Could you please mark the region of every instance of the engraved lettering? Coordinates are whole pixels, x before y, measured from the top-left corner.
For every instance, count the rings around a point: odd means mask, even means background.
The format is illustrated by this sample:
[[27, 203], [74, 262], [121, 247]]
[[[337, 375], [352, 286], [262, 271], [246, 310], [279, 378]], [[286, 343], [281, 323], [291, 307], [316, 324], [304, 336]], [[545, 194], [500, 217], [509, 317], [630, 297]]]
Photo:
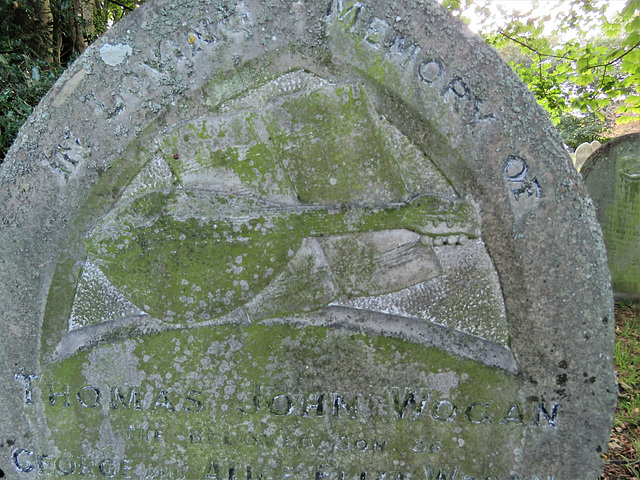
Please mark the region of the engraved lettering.
[[239, 412], [246, 414], [250, 414], [257, 413], [260, 408], [260, 402], [261, 398], [260, 387], [261, 386], [257, 385], [252, 399], [252, 407], [248, 409], [238, 408]]
[[324, 395], [319, 395], [315, 401], [317, 403], [311, 403], [303, 405], [303, 410], [302, 417], [308, 417], [311, 410], [316, 410], [316, 416], [323, 416], [324, 412], [323, 403]]
[[528, 197], [535, 196], [537, 199], [542, 197], [543, 190], [536, 177], [530, 180], [528, 178], [529, 168], [524, 159], [510, 154], [505, 164], [504, 171], [505, 177], [509, 182], [522, 184], [519, 187], [511, 190], [516, 201], [520, 200], [521, 197], [526, 194]]
[[269, 411], [275, 415], [289, 415], [294, 411], [293, 405], [293, 401], [288, 395], [284, 394], [280, 394], [275, 396], [272, 400], [268, 402]]
[[31, 472], [35, 469], [35, 465], [27, 459], [32, 456], [33, 452], [27, 449], [23, 448], [17, 448], [12, 453], [12, 460], [15, 467], [18, 472], [22, 472], [27, 473]]
[[411, 448], [414, 453], [437, 453], [441, 448], [441, 442], [437, 442], [429, 444], [429, 443], [422, 440], [415, 440]]
[[[225, 476], [227, 474], [221, 474], [222, 469], [220, 467], [218, 463], [212, 460], [209, 465], [208, 469], [205, 475], [205, 479], [216, 480], [224, 480], [228, 478], [228, 480], [234, 480], [235, 476], [235, 464], [228, 468], [228, 477]], [[247, 471], [250, 476], [250, 471], [248, 467]]]
[[499, 423], [502, 424], [508, 424], [512, 422], [516, 425], [523, 425], [523, 417], [520, 405], [517, 403], [512, 403], [509, 408], [505, 416]]
[[91, 458], [84, 456], [80, 456], [77, 468], [78, 470], [78, 475], [93, 475], [93, 470], [95, 466], [95, 462]]
[[83, 407], [88, 408], [94, 408], [101, 404], [101, 397], [99, 389], [91, 386], [84, 386], [77, 394], [77, 398], [79, 402]]
[[189, 432], [189, 439], [191, 443], [196, 444], [200, 444], [202, 441], [200, 434], [200, 432], [196, 430], [193, 430]]
[[517, 201], [521, 196], [525, 194], [530, 197], [535, 194], [536, 198], [540, 198], [542, 195], [542, 189], [539, 183], [535, 177], [529, 182], [525, 182], [520, 188], [512, 190], [512, 191]]
[[315, 480], [321, 480], [321, 479], [329, 476], [329, 474], [328, 473], [324, 471], [325, 465], [319, 464], [321, 465], [318, 465], [315, 472], [315, 477], [314, 475]]
[[37, 456], [38, 462], [38, 467], [40, 472], [45, 473], [53, 473], [47, 468], [51, 465], [50, 464], [47, 460], [49, 457], [49, 455], [44, 454], [40, 454]]
[[459, 469], [454, 466], [452, 471], [450, 467], [445, 469], [439, 467], [436, 474], [436, 470], [432, 469], [428, 467], [424, 467], [424, 471], [426, 480], [455, 480], [457, 477]]
[[491, 423], [491, 418], [487, 411], [481, 407], [489, 408], [490, 403], [475, 402], [468, 407], [465, 412], [465, 415], [470, 422], [477, 424], [487, 423]]
[[387, 446], [387, 440], [380, 442], [377, 440], [374, 441], [373, 451], [385, 451]]
[[339, 19], [344, 25], [347, 28], [352, 28], [355, 24], [362, 9], [363, 5], [361, 2], [356, 2], [345, 10], [343, 6], [343, 0], [337, 0]]
[[102, 476], [109, 478], [114, 478], [117, 474], [119, 470], [119, 466], [118, 463], [111, 459], [104, 459], [99, 463], [98, 469]]
[[422, 81], [428, 84], [434, 83], [438, 80], [442, 79], [444, 75], [444, 69], [441, 63], [434, 61], [430, 61], [421, 63], [419, 70], [419, 75]]
[[426, 59], [421, 62], [418, 68], [417, 75], [424, 84], [432, 88], [439, 86], [444, 86], [436, 93], [447, 102], [451, 97], [456, 101], [461, 100], [467, 102], [472, 102], [472, 118], [469, 123], [475, 131], [475, 127], [479, 122], [494, 121], [498, 119], [492, 112], [482, 112], [483, 101], [473, 93], [468, 85], [461, 76], [454, 74], [446, 84], [447, 75], [444, 66], [440, 61], [433, 59]]
[[345, 437], [340, 437], [337, 443], [336, 444], [335, 448], [339, 450], [349, 450], [350, 446], [350, 445], [347, 438]]
[[398, 418], [405, 418], [408, 409], [411, 407], [413, 412], [412, 418], [416, 419], [416, 418], [420, 417], [429, 399], [430, 395], [428, 392], [423, 392], [422, 395], [418, 394], [418, 398], [422, 397], [419, 402], [416, 398], [416, 393], [410, 390], [405, 393], [404, 400], [400, 401], [399, 391], [396, 388], [391, 391], [392, 394], [394, 409]]
[[131, 472], [133, 469], [133, 461], [129, 459], [123, 459], [122, 462], [122, 478], [130, 479], [134, 477], [130, 476], [128, 472]]
[[198, 444], [203, 443], [212, 445], [215, 444], [216, 435], [213, 431], [209, 431], [205, 433], [198, 430], [189, 430], [189, 441], [194, 444]]
[[434, 404], [432, 411], [432, 417], [437, 420], [444, 421], [452, 421], [456, 418], [457, 414], [457, 407], [447, 400], [442, 400]]
[[186, 396], [186, 400], [194, 404], [192, 405], [194, 406], [188, 405], [184, 409], [189, 412], [198, 412], [202, 411], [203, 407], [202, 402], [194, 397], [201, 396], [202, 392], [195, 390], [190, 390]]
[[253, 435], [246, 435], [244, 438], [244, 443], [249, 446], [252, 446], [257, 445], [258, 441], [257, 437], [256, 437]]
[[[148, 431], [143, 429], [135, 429], [137, 428], [129, 424], [128, 429], [128, 433], [127, 437], [130, 441], [131, 439], [135, 440], [147, 440], [147, 437]], [[137, 436], [136, 436], [134, 432], [137, 432]]]
[[387, 35], [389, 29], [389, 25], [385, 22], [378, 18], [374, 18], [371, 23], [365, 34], [364, 39], [365, 41], [375, 48], [379, 48]]
[[558, 420], [558, 413], [559, 403], [552, 403], [550, 407], [551, 413], [548, 412], [544, 403], [541, 403], [534, 407], [533, 422], [534, 426], [539, 426], [541, 416], [548, 426], [556, 427]]
[[476, 97], [474, 103], [474, 119], [473, 123], [489, 121], [496, 121], [497, 119], [493, 113], [483, 114], [482, 112], [483, 102]]
[[175, 411], [175, 410], [165, 391], [161, 390], [153, 403], [154, 409], [161, 407], [167, 409], [167, 411]]
[[412, 44], [406, 48], [405, 45], [406, 41], [404, 37], [399, 36], [395, 36], [392, 44], [389, 50], [389, 55], [393, 51], [400, 59], [400, 65], [406, 69], [409, 64], [417, 57], [421, 50], [419, 46]]
[[57, 404], [57, 398], [60, 397], [64, 399], [64, 401], [62, 404], [63, 407], [70, 407], [69, 386], [66, 386], [63, 392], [54, 392], [54, 386], [51, 384], [49, 387], [49, 403], [52, 407]]
[[355, 442], [355, 446], [358, 450], [362, 451], [366, 451], [368, 448], [368, 444], [365, 439], [360, 439]]
[[116, 409], [120, 407], [120, 406], [131, 409], [136, 410], [142, 410], [141, 404], [138, 392], [134, 387], [130, 389], [128, 404], [126, 400], [126, 395], [121, 393], [121, 387], [113, 386], [110, 390], [110, 409]]
[[344, 410], [349, 418], [356, 418], [358, 413], [358, 400], [359, 396], [355, 396], [350, 403], [346, 402], [343, 396], [334, 393], [332, 405], [333, 405], [333, 415], [339, 418], [341, 410]]
[[56, 471], [61, 475], [65, 476], [70, 475], [74, 473], [76, 469], [76, 462], [72, 458], [68, 457], [59, 457], [56, 461], [55, 466], [56, 464]]
[[25, 404], [33, 404], [32, 385], [32, 380], [36, 380], [40, 378], [40, 375], [36, 375], [32, 374], [28, 375], [19, 374], [15, 374], [13, 378], [17, 381], [22, 381], [24, 386], [25, 392]]
[[412, 451], [416, 453], [421, 453], [425, 451], [427, 447], [426, 448], [426, 444], [423, 441], [419, 440], [415, 440], [413, 445], [411, 448]]
[[448, 90], [452, 92], [455, 96], [461, 99], [469, 98], [471, 95], [470, 89], [462, 79], [458, 75], [454, 75], [449, 85]]

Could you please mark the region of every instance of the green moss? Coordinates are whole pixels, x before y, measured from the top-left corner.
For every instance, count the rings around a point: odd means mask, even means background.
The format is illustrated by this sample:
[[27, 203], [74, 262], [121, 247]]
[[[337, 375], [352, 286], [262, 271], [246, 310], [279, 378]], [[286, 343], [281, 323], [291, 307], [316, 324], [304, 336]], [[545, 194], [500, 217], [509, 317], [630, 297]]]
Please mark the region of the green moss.
[[209, 111], [217, 111], [224, 102], [241, 95], [252, 88], [265, 83], [274, 78], [278, 73], [275, 66], [276, 58], [269, 55], [265, 55], [257, 62], [249, 61], [235, 67], [231, 70], [223, 71], [218, 71], [213, 75], [208, 83], [202, 88], [202, 102]]
[[385, 132], [374, 120], [369, 102], [364, 91], [356, 87], [346, 86], [330, 91], [321, 90], [287, 100], [281, 107], [291, 116], [291, 123], [295, 128], [286, 132], [278, 132], [271, 124], [267, 126], [278, 157], [287, 159], [296, 191], [301, 201], [308, 203], [348, 203], [365, 196], [365, 192], [374, 189], [386, 190], [391, 198], [406, 198], [408, 193], [396, 163], [394, 154], [386, 144]]
[[[322, 206], [285, 209], [246, 198], [220, 195], [201, 198], [197, 194], [153, 192], [137, 199], [116, 214], [124, 224], [117, 235], [108, 224], [103, 232], [99, 227], [87, 241], [87, 251], [116, 287], [136, 304], [158, 318], [176, 320], [214, 318], [225, 314], [246, 303], [265, 288], [283, 270], [306, 237], [386, 230], [402, 228], [429, 235], [429, 221], [447, 221], [464, 231], [469, 219], [469, 207], [464, 204], [444, 201], [438, 197], [424, 197], [409, 203], [387, 208], [370, 207]], [[328, 299], [321, 294], [315, 307], [319, 308], [326, 305]], [[366, 281], [367, 271], [365, 262], [360, 274]], [[180, 219], [173, 218], [173, 211], [182, 211]], [[313, 283], [307, 283], [310, 292], [316, 291]], [[206, 209], [209, 201], [214, 204], [213, 211]], [[186, 205], [192, 206], [184, 219]]]
[[638, 172], [640, 172], [640, 161], [635, 153], [630, 155], [623, 155], [617, 160], [619, 172], [616, 177], [614, 200], [603, 216], [603, 231], [612, 279], [612, 284], [614, 291], [630, 295], [637, 295], [640, 291], [640, 278], [636, 267], [640, 264], [640, 253], [637, 243], [637, 233], [640, 229], [640, 183], [637, 179]]
[[[407, 199], [416, 191], [409, 187], [403, 176], [412, 174], [400, 162], [397, 142], [392, 141], [392, 127], [378, 119], [365, 90], [355, 86], [317, 88], [311, 91], [283, 97], [260, 112], [239, 112], [226, 117], [211, 118], [205, 122], [201, 120], [176, 130], [163, 140], [163, 151], [177, 176], [182, 182], [186, 168], [193, 175], [196, 171], [213, 175], [221, 168], [234, 172], [242, 184], [267, 197], [278, 195], [288, 197], [296, 196], [304, 203], [348, 203], [360, 201], [366, 198]], [[204, 141], [193, 138], [189, 131], [205, 132], [200, 136], [205, 140], [215, 137], [215, 141]], [[184, 141], [185, 135], [189, 136], [189, 142]], [[178, 153], [179, 159], [171, 158]]]
[[[45, 365], [42, 382], [55, 384], [54, 391], [70, 390], [69, 406], [46, 405], [46, 413], [54, 445], [65, 455], [103, 455], [112, 448], [118, 458], [126, 458], [134, 466], [144, 463], [149, 468], [184, 465], [188, 470], [185, 478], [203, 478], [212, 460], [227, 469], [235, 464], [237, 476], [244, 479], [247, 464], [260, 471], [260, 458], [269, 458], [281, 466], [325, 466], [355, 472], [393, 469], [393, 465], [420, 471], [424, 468], [454, 467], [481, 478], [504, 474], [494, 444], [503, 441], [517, 446], [525, 430], [522, 426], [500, 423], [514, 402], [522, 402], [522, 382], [518, 378], [471, 361], [458, 359], [437, 350], [381, 336], [341, 333], [317, 327], [266, 326], [254, 325], [247, 327], [224, 327], [165, 333], [145, 338], [130, 349], [131, 343], [104, 345], [60, 363]], [[78, 393], [93, 401], [94, 387], [102, 392], [101, 404], [94, 407], [81, 406]], [[479, 407], [470, 418], [488, 421], [474, 424], [466, 414], [469, 406]], [[121, 438], [124, 452], [108, 445]], [[129, 380], [122, 372], [135, 372]], [[89, 378], [101, 378], [97, 386]], [[490, 467], [489, 457], [499, 466]]]

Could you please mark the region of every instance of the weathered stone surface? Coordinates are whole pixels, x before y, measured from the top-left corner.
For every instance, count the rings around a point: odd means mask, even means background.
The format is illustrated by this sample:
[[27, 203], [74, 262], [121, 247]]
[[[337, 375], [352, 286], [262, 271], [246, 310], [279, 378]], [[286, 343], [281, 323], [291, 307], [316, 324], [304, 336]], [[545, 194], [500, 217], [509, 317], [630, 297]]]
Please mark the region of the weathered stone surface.
[[187, 0], [149, 2], [114, 27], [69, 68], [25, 125], [0, 172], [0, 305], [3, 312], [0, 357], [0, 470], [9, 478], [69, 477], [146, 478], [351, 478], [595, 479], [607, 444], [616, 394], [612, 367], [613, 323], [611, 294], [601, 233], [583, 187], [557, 135], [529, 92], [491, 49], [433, 2], [239, 2]]
[[640, 183], [640, 134], [628, 134], [612, 140], [592, 154], [584, 165], [581, 172], [586, 186], [595, 205], [598, 219], [602, 227], [614, 292], [620, 298], [640, 299]]

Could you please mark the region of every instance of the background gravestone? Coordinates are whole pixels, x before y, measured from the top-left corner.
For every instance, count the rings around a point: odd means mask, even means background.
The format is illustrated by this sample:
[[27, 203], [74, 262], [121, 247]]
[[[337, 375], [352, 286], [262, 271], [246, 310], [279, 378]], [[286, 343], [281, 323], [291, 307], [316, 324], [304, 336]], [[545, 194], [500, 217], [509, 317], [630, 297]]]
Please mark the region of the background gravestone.
[[578, 171], [580, 171], [586, 161], [589, 157], [595, 150], [593, 143], [596, 142], [584, 142], [576, 148], [575, 155], [575, 159], [574, 163]]
[[606, 246], [614, 293], [622, 298], [640, 299], [640, 201], [638, 180], [640, 180], [640, 134], [635, 133], [622, 136], [612, 140], [593, 153], [584, 165], [581, 172], [588, 190], [596, 207], [597, 217], [602, 227]]
[[613, 314], [603, 242], [579, 176], [569, 164], [561, 142], [534, 99], [496, 53], [433, 2], [347, 2], [149, 2], [119, 23], [80, 57], [43, 100], [21, 132], [1, 170], [0, 293], [3, 331], [0, 352], [0, 468], [6, 477], [205, 478], [371, 478], [560, 479], [597, 477], [608, 440], [616, 394], [612, 370]]

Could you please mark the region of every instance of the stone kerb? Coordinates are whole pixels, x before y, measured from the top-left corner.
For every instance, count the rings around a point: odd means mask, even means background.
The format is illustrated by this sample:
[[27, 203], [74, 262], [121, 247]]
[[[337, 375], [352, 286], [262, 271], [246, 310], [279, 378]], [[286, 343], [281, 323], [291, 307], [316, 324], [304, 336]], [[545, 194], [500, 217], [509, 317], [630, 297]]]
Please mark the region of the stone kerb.
[[597, 216], [603, 231], [614, 292], [617, 297], [636, 300], [640, 297], [640, 253], [638, 249], [638, 238], [640, 234], [640, 225], [638, 219], [637, 181], [640, 177], [638, 169], [638, 159], [640, 155], [640, 134], [628, 134], [612, 140], [593, 153], [585, 163], [581, 172], [586, 186], [595, 205]]
[[0, 172], [0, 305], [2, 309], [0, 431], [12, 433], [0, 443], [0, 470], [11, 479], [63, 476], [202, 478], [383, 478], [589, 478], [598, 476], [616, 401], [611, 362], [613, 339], [612, 301], [601, 234], [578, 174], [570, 166], [560, 140], [529, 92], [496, 53], [433, 2], [202, 2], [151, 1], [130, 15], [88, 49], [59, 80], [22, 129]]

